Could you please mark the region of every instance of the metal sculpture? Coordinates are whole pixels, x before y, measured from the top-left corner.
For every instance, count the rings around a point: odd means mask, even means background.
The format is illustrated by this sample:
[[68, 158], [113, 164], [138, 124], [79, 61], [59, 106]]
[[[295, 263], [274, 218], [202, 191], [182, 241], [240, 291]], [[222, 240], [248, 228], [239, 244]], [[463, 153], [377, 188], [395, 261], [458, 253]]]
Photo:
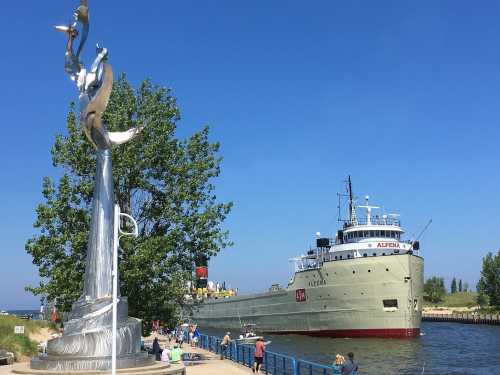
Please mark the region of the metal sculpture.
[[[88, 71], [79, 59], [89, 32], [89, 8], [86, 0], [81, 0], [80, 5], [74, 12], [74, 20], [69, 26], [56, 26], [57, 30], [64, 32], [68, 37], [65, 56], [65, 70], [76, 84], [79, 91], [80, 113], [80, 124], [86, 136], [95, 149], [97, 166], [92, 207], [91, 226], [88, 241], [83, 295], [73, 304], [69, 319], [65, 324], [63, 336], [49, 341], [47, 347], [47, 355], [32, 360], [31, 367], [35, 369], [62, 370], [107, 370], [111, 368], [112, 340], [113, 335], [112, 322], [112, 272], [115, 220], [111, 149], [115, 145], [127, 142], [140, 132], [141, 128], [134, 128], [124, 132], [109, 132], [103, 122], [102, 117], [110, 98], [113, 82], [112, 66], [107, 62], [108, 50], [97, 45], [97, 56]], [[116, 363], [118, 368], [142, 366], [151, 362], [147, 354], [140, 351], [141, 329], [141, 320], [128, 317], [128, 305], [125, 297], [120, 297], [117, 307], [116, 350]], [[79, 35], [79, 44], [75, 54], [74, 43]]]

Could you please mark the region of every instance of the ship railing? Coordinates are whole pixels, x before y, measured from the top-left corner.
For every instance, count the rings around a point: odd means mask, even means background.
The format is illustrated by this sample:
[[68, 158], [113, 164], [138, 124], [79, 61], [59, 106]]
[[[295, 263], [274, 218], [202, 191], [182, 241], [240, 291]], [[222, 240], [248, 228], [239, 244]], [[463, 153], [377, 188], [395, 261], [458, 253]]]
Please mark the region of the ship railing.
[[[401, 227], [401, 220], [393, 218], [371, 217], [370, 222], [371, 225], [390, 225], [394, 226]], [[346, 229], [355, 225], [367, 225], [369, 220], [365, 217], [358, 217], [356, 220], [356, 224], [348, 222], [349, 221], [344, 222], [344, 229]]]
[[[263, 364], [261, 369], [264, 374], [281, 375], [330, 375], [334, 373], [332, 367], [300, 359], [284, 354], [266, 350], [264, 354]], [[200, 344], [201, 348], [222, 356], [225, 358], [233, 361], [247, 367], [252, 368], [255, 354], [255, 349], [253, 345], [245, 344], [238, 344], [233, 340], [224, 352], [221, 345], [222, 339], [216, 336], [200, 335]]]

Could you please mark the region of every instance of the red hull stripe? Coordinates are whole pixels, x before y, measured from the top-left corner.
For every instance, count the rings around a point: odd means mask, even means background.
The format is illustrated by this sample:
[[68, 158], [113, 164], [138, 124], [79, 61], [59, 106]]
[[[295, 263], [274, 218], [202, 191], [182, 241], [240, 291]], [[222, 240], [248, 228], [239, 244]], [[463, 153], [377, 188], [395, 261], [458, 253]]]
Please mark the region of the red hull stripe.
[[303, 331], [292, 331], [268, 332], [272, 334], [301, 334], [310, 336], [323, 337], [351, 338], [356, 337], [370, 337], [393, 338], [420, 337], [420, 328], [391, 328], [389, 329], [362, 329], [340, 330]]

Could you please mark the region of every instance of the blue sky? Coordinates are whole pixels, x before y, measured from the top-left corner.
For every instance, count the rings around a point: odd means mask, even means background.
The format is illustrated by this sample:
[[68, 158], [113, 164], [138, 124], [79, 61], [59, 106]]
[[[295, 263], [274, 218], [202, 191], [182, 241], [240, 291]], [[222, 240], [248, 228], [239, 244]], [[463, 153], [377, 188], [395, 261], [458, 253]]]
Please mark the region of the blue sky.
[[[91, 1], [91, 31], [84, 59], [90, 64], [96, 41], [108, 47], [114, 72], [125, 72], [134, 85], [149, 76], [155, 83], [172, 88], [183, 113], [178, 133], [181, 138], [209, 123], [213, 140], [221, 141], [222, 175], [216, 183], [219, 199], [235, 201], [234, 210], [226, 224], [236, 245], [210, 262], [210, 279], [223, 280], [245, 292], [264, 289], [274, 282], [286, 283], [292, 273], [287, 259], [305, 251], [314, 240], [314, 233], [333, 234], [337, 227], [336, 194], [347, 174], [351, 173], [358, 196], [369, 195], [388, 212], [399, 212], [407, 233], [418, 233], [431, 217], [434, 221], [422, 240], [426, 276], [459, 277], [473, 285], [478, 281], [482, 255], [499, 247], [499, 179], [500, 7], [499, 2], [429, 1], [412, 2], [304, 1], [140, 1]], [[24, 242], [33, 234], [34, 209], [41, 199], [41, 177], [57, 175], [48, 153], [56, 134], [63, 131], [69, 102], [76, 99], [76, 90], [63, 71], [64, 37], [52, 30], [52, 25], [67, 22], [77, 1], [16, 1], [3, 5], [0, 17], [2, 90], [0, 103], [2, 135], [0, 142], [2, 156], [0, 242], [0, 309], [37, 307], [38, 299], [23, 291], [24, 285], [38, 282], [37, 273], [24, 249]]]

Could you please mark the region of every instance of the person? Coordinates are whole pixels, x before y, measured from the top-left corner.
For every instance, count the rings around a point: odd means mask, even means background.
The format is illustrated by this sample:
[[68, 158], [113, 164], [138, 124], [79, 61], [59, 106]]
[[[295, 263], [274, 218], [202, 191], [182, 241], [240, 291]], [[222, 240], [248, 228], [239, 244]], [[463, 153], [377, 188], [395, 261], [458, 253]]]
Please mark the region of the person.
[[230, 334], [232, 333], [228, 332], [227, 332], [223, 339], [221, 343], [221, 348], [220, 359], [223, 360], [224, 356], [231, 341]]
[[335, 360], [335, 361], [332, 367], [333, 367], [333, 375], [341, 375], [342, 373], [342, 365], [343, 365], [345, 361], [343, 356], [339, 354], [337, 354]]
[[182, 354], [183, 354], [182, 350], [176, 343], [170, 354], [171, 356], [171, 361], [172, 363], [176, 363], [180, 362]]
[[342, 366], [342, 375], [357, 375], [358, 371], [358, 366], [355, 362], [354, 359], [354, 355], [351, 351], [347, 354], [348, 358]]
[[260, 372], [260, 367], [262, 366], [265, 349], [265, 346], [263, 338], [258, 338], [255, 345], [254, 364], [252, 370], [255, 374]]
[[200, 339], [200, 334], [197, 328], [195, 328], [193, 335], [193, 344], [194, 342], [193, 346], [196, 347], [198, 346], [198, 343]]
[[190, 343], [191, 347], [194, 347], [194, 343], [193, 341], [194, 335], [194, 331], [193, 333], [192, 327], [190, 327], [188, 337], [189, 335], [189, 345]]
[[165, 345], [165, 346], [162, 352], [161, 357], [161, 362], [162, 362], [168, 365], [170, 362], [170, 353], [171, 355], [170, 349], [168, 345]]
[[158, 339], [159, 338], [155, 337], [153, 343], [153, 354], [155, 355], [155, 359], [156, 361], [160, 361], [161, 359], [161, 349], [159, 344]]
[[178, 330], [177, 339], [177, 343], [178, 343], [180, 348], [182, 348], [184, 339], [184, 331], [181, 329]]

